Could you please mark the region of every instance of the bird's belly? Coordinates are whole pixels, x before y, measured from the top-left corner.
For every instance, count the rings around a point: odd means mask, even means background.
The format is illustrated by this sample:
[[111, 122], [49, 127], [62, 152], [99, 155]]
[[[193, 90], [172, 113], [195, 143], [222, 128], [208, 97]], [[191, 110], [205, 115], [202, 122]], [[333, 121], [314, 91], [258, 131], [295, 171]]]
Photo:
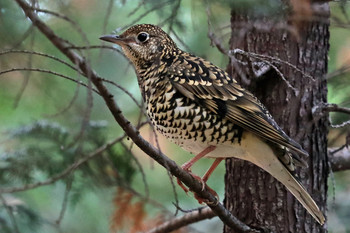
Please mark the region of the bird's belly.
[[198, 154], [207, 148], [212, 145], [217, 147], [212, 152], [208, 153], [205, 157], [210, 158], [228, 158], [233, 157], [243, 159], [247, 160], [246, 159], [247, 153], [240, 143], [236, 142], [228, 142], [223, 144], [209, 143], [204, 143], [196, 141], [184, 141], [180, 142], [174, 142], [177, 144], [181, 145], [181, 146], [184, 150], [188, 151], [193, 154], [196, 155]]

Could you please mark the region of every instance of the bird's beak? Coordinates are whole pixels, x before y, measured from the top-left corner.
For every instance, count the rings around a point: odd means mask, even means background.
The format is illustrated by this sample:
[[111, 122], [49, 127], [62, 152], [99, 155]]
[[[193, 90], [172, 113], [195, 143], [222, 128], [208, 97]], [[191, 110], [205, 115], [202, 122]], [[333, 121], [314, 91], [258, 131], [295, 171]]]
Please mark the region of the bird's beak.
[[120, 45], [126, 42], [125, 41], [125, 40], [118, 35], [103, 35], [105, 36], [101, 36], [99, 39], [109, 42], [115, 43]]

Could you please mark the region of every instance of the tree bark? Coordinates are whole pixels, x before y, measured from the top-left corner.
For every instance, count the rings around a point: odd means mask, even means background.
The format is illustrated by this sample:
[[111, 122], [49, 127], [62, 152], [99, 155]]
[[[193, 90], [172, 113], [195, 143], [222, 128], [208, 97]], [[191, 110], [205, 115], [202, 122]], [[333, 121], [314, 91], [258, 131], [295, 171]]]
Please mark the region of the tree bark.
[[[243, 86], [255, 94], [269, 110], [277, 122], [289, 136], [299, 142], [310, 155], [306, 160], [310, 167], [297, 170], [297, 175], [324, 214], [326, 209], [328, 166], [327, 150], [328, 116], [318, 117], [312, 115], [312, 108], [322, 103], [327, 103], [327, 85], [326, 81], [327, 65], [327, 57], [329, 45], [329, 9], [328, 2], [313, 8], [312, 18], [308, 17], [305, 21], [298, 20], [297, 25], [293, 25], [290, 15], [276, 12], [275, 17], [263, 17], [259, 19], [231, 10], [231, 24], [232, 32], [230, 44], [230, 49], [239, 48], [249, 52], [275, 57], [294, 65], [304, 73], [313, 77], [309, 77], [299, 72], [294, 68], [285, 64], [274, 63], [283, 74], [287, 82], [281, 78], [279, 74], [272, 69], [261, 77], [254, 77], [249, 65], [244, 67], [231, 60], [228, 70]], [[234, 159], [226, 159], [226, 171], [225, 206], [234, 215], [251, 227], [262, 228], [275, 232], [326, 232], [326, 228], [320, 225], [313, 219], [296, 199], [286, 190], [284, 186], [265, 172], [251, 163]], [[238, 75], [237, 66], [241, 67], [247, 78]], [[234, 231], [225, 225], [224, 232], [229, 233]], [[295, 89], [287, 86], [288, 81]]]

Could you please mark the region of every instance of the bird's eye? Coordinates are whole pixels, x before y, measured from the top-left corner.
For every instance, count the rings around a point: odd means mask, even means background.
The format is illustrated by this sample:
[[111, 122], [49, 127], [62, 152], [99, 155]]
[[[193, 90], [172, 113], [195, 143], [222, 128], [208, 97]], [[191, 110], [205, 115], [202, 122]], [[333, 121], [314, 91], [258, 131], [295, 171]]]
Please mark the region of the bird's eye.
[[149, 34], [145, 32], [142, 32], [137, 35], [137, 40], [140, 42], [146, 42], [149, 38]]

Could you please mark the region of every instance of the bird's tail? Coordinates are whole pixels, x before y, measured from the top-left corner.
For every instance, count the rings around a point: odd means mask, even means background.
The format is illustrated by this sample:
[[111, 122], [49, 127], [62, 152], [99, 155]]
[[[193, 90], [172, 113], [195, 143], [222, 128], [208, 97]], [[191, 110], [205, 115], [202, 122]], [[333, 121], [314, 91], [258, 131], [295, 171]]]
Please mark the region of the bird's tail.
[[315, 202], [305, 189], [293, 176], [289, 171], [286, 164], [285, 166], [275, 154], [272, 148], [262, 140], [256, 136], [252, 134], [246, 134], [247, 141], [242, 141], [242, 145], [246, 150], [246, 155], [242, 158], [247, 160], [257, 165], [269, 173], [284, 185], [287, 187], [287, 188], [307, 210], [322, 226], [326, 220], [324, 216]]
[[309, 194], [305, 189], [292, 175], [286, 168], [284, 168], [285, 170], [287, 181], [281, 181], [287, 188], [296, 198], [307, 210], [322, 226], [325, 222], [325, 218], [323, 214], [315, 202]]
[[[325, 217], [315, 202], [309, 194], [305, 189], [300, 182], [298, 182], [295, 178], [281, 162], [276, 158], [271, 166], [260, 166], [265, 170], [273, 176], [279, 181], [287, 187], [287, 188], [296, 198], [306, 209], [322, 226], [325, 221]], [[256, 164], [259, 165], [261, 164]]]

